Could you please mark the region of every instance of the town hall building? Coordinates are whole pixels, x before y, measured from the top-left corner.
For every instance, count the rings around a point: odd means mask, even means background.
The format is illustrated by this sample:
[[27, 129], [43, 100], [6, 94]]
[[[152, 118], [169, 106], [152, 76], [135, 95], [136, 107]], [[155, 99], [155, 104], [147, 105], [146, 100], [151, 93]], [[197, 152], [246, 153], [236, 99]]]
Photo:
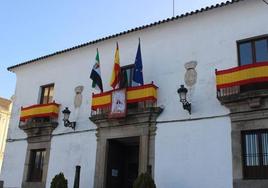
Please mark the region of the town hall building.
[[[268, 5], [262, 0], [232, 0], [126, 31], [60, 51], [9, 67], [9, 71], [16, 74], [17, 80], [3, 164], [0, 178], [6, 188], [49, 188], [53, 177], [63, 171], [70, 188], [78, 178], [80, 188], [131, 188], [138, 175], [144, 172], [150, 173], [158, 188], [259, 188], [268, 187]], [[99, 74], [94, 76], [100, 90], [92, 87], [91, 73], [92, 69]], [[142, 77], [142, 82], [134, 80], [137, 70]], [[112, 73], [115, 85], [110, 86]], [[98, 85], [101, 77], [102, 86]]]

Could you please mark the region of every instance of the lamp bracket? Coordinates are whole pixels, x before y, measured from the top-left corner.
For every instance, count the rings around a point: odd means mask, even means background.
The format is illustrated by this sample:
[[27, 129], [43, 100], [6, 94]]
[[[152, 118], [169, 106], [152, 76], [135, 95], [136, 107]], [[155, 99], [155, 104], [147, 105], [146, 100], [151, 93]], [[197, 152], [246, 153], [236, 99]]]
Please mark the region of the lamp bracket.
[[182, 101], [183, 107], [183, 109], [188, 111], [190, 115], [191, 113], [191, 103], [187, 102], [189, 101], [184, 101], [183, 103]]
[[64, 120], [63, 118], [64, 124], [65, 127], [69, 127], [73, 129], [74, 130], [75, 130], [76, 124], [76, 122], [71, 122], [68, 120]]

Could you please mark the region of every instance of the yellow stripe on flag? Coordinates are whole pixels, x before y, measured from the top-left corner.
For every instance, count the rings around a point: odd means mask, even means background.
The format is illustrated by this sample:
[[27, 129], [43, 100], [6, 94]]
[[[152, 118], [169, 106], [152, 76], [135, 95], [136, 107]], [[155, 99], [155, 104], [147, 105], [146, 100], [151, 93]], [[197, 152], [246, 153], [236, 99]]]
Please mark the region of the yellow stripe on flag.
[[107, 94], [102, 96], [94, 97], [92, 99], [92, 106], [96, 106], [107, 105], [111, 103], [111, 94], [109, 93]]
[[262, 78], [263, 77], [268, 77], [268, 66], [262, 66], [260, 67], [255, 67], [243, 70], [241, 70], [234, 72], [223, 74], [217, 75], [216, 78], [217, 85], [229, 84], [230, 83], [237, 82], [250, 79]]
[[[157, 87], [152, 84], [148, 84], [148, 85], [134, 87], [132, 88], [128, 88], [127, 93], [126, 91], [127, 103], [140, 102], [142, 102], [148, 100], [156, 100], [157, 98]], [[111, 105], [111, 92], [106, 92], [108, 93], [104, 93], [92, 96], [92, 109], [95, 110], [99, 108], [101, 108], [100, 109], [105, 107]]]
[[58, 114], [59, 110], [59, 107], [55, 105], [48, 105], [44, 106], [39, 106], [31, 108], [22, 109], [21, 114], [21, 118], [23, 118], [29, 116], [37, 116], [41, 114], [46, 114], [53, 113]]
[[146, 88], [135, 90], [131, 90], [127, 92], [127, 100], [135, 100], [144, 98], [151, 97], [157, 98], [157, 93], [155, 88], [153, 87], [148, 87], [150, 88]]

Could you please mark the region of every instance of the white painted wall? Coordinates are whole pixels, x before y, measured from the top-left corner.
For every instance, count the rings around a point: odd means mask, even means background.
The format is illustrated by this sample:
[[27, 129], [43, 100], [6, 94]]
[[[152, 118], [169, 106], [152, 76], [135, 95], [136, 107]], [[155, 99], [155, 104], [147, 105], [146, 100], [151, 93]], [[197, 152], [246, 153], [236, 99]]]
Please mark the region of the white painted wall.
[[[268, 33], [268, 8], [261, 0], [248, 0], [225, 7], [212, 10], [199, 14], [156, 26], [78, 49], [41, 60], [15, 69], [17, 80], [15, 99], [10, 126], [9, 135], [10, 139], [26, 138], [25, 133], [18, 128], [20, 107], [38, 103], [40, 86], [51, 83], [55, 83], [55, 101], [61, 104], [61, 111], [67, 106], [74, 112], [73, 100], [75, 95], [74, 88], [79, 85], [84, 85], [83, 100], [78, 117], [74, 117], [74, 113], [71, 114], [71, 120], [77, 120], [77, 131], [81, 131], [95, 128], [94, 124], [89, 121], [92, 88], [89, 77], [95, 58], [97, 48], [99, 48], [103, 82], [105, 90], [110, 90], [109, 84], [113, 61], [116, 40], [119, 42], [121, 65], [125, 65], [134, 63], [139, 37], [141, 38], [141, 43], [144, 71], [144, 79], [147, 84], [153, 81], [159, 88], [158, 104], [166, 106], [158, 121], [189, 119], [225, 115], [230, 112], [220, 104], [216, 97], [215, 76], [215, 68], [222, 69], [233, 67], [238, 65], [237, 56], [236, 41], [242, 39]], [[227, 117], [215, 119], [167, 124], [158, 124], [158, 128], [156, 140], [156, 168], [155, 177], [160, 188], [174, 188], [180, 185], [187, 188], [195, 188], [219, 187], [230, 188], [232, 179], [231, 166], [230, 123]], [[73, 132], [72, 130], [63, 126], [60, 113], [58, 128], [53, 132], [52, 145], [47, 183], [48, 188], [53, 176], [61, 170], [65, 173], [69, 181], [73, 184], [74, 166], [80, 163], [82, 167], [81, 180], [83, 187], [92, 187], [93, 181], [96, 140], [94, 132], [90, 132], [57, 136], [57, 134]], [[0, 178], [5, 180], [5, 186], [15, 186], [20, 187], [21, 183], [26, 146], [26, 141], [8, 143], [4, 170]], [[180, 84], [184, 84], [185, 63], [192, 60], [196, 60], [198, 77], [197, 82], [192, 92], [192, 101], [193, 112], [190, 116], [187, 111], [183, 110], [180, 103], [176, 92]], [[206, 165], [206, 177], [203, 177], [201, 172]], [[170, 168], [172, 164], [178, 165], [176, 169]], [[68, 154], [70, 160], [65, 159]], [[16, 155], [20, 150], [20, 156]]]
[[91, 131], [77, 134], [73, 134], [68, 136], [57, 136], [52, 139], [52, 143], [51, 150], [48, 173], [47, 183], [47, 187], [50, 187], [50, 183], [55, 175], [61, 172], [63, 172], [65, 176], [68, 180], [68, 187], [73, 187], [74, 180], [75, 174], [75, 165], [81, 165], [80, 178], [80, 188], [87, 187], [93, 187], [94, 172], [95, 168], [96, 146], [96, 141], [95, 132]]
[[221, 118], [217, 118], [204, 120], [197, 120], [180, 122], [165, 124], [159, 124], [156, 139], [156, 148], [155, 179], [157, 187], [164, 188], [211, 188], [228, 188], [232, 187], [232, 160], [230, 144], [231, 146], [231, 133], [230, 120], [226, 116]]

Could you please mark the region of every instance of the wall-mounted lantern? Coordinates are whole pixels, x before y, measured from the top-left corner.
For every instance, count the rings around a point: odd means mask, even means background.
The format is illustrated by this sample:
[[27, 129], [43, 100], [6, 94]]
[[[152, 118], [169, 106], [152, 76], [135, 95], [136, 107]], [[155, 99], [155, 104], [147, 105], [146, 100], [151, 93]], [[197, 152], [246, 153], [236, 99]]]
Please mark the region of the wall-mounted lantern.
[[183, 105], [183, 109], [187, 110], [189, 113], [190, 115], [191, 113], [191, 102], [190, 104], [187, 100], [187, 92], [188, 92], [187, 88], [184, 87], [184, 85], [181, 85], [181, 86], [177, 91], [179, 95], [180, 99], [180, 101]]
[[63, 120], [64, 124], [65, 127], [69, 127], [75, 130], [76, 124], [76, 122], [71, 122], [69, 121], [69, 117], [71, 113], [71, 112], [68, 108], [67, 106], [62, 112], [64, 116]]

